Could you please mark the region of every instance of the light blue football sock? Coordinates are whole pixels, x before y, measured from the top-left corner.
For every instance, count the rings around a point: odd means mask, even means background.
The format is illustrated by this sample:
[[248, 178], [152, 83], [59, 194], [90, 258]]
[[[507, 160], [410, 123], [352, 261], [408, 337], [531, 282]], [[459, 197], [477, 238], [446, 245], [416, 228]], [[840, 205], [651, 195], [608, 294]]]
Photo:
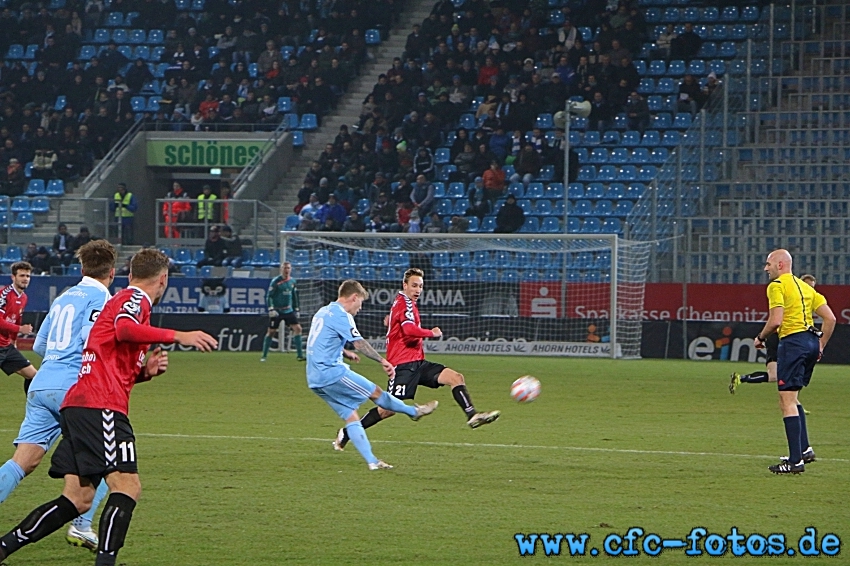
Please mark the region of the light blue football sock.
[[359, 420], [352, 423], [348, 423], [345, 425], [350, 441], [366, 461], [371, 464], [379, 462], [372, 452], [371, 445]]
[[0, 503], [4, 502], [25, 476], [24, 470], [15, 462], [10, 459], [0, 468]]
[[402, 401], [390, 395], [385, 390], [375, 402], [376, 405], [387, 410], [404, 414], [410, 417], [416, 416], [416, 411], [415, 407], [406, 404]]
[[101, 480], [94, 497], [91, 508], [85, 514], [81, 515], [73, 520], [72, 523], [78, 530], [84, 531], [88, 531], [92, 530], [92, 523], [93, 517], [97, 510], [101, 502], [108, 493], [108, 487], [105, 480]]

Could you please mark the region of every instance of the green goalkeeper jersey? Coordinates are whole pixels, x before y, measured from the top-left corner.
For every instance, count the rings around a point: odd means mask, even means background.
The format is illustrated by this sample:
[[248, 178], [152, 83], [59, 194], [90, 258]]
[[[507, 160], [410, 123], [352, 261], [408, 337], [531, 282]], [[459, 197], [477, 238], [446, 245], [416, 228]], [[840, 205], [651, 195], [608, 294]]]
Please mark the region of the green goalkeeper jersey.
[[273, 309], [283, 314], [289, 313], [299, 309], [298, 292], [295, 279], [291, 278], [284, 280], [282, 276], [278, 275], [270, 283], [266, 297], [266, 304], [269, 309]]

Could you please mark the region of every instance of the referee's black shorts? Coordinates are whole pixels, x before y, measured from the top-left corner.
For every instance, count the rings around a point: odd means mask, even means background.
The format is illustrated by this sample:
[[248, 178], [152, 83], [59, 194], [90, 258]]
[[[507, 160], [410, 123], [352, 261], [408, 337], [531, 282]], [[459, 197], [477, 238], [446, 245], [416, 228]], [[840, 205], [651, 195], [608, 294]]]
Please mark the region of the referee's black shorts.
[[802, 331], [784, 337], [779, 341], [777, 365], [777, 383], [779, 391], [798, 391], [809, 385], [813, 370], [820, 353], [820, 345], [818, 337], [814, 333], [807, 331]]

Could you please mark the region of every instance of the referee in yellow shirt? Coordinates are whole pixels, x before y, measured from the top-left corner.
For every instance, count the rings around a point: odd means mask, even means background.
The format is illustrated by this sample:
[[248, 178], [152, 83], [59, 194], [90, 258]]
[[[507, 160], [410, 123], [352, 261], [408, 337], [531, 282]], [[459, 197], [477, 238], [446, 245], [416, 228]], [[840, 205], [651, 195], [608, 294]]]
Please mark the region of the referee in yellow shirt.
[[[789, 447], [789, 457], [781, 459], [780, 463], [769, 467], [770, 471], [777, 474], [800, 473], [805, 471], [805, 462], [815, 462], [815, 455], [809, 443], [803, 408], [798, 402], [798, 392], [809, 384], [813, 370], [833, 332], [836, 320], [823, 295], [792, 274], [792, 258], [788, 250], [778, 249], [769, 254], [764, 269], [771, 281], [766, 289], [769, 302], [769, 319], [755, 340], [755, 347], [764, 348], [765, 341], [773, 332], [777, 332], [780, 338], [777, 355], [777, 381], [786, 435]], [[821, 317], [823, 321], [820, 331], [815, 327], [813, 317], [815, 313]]]

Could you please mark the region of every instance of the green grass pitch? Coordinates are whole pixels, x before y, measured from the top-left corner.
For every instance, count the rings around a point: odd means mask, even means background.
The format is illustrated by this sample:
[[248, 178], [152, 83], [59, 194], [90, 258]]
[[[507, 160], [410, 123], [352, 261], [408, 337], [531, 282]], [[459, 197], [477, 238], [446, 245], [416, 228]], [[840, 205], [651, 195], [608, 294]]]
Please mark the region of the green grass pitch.
[[[729, 372], [757, 370], [755, 364], [456, 356], [433, 358], [465, 374], [472, 399], [480, 409], [502, 409], [502, 418], [494, 424], [470, 431], [448, 390], [420, 390], [418, 401], [440, 400], [438, 412], [416, 423], [398, 416], [368, 431], [376, 455], [397, 467], [389, 472], [369, 472], [353, 446], [337, 454], [329, 444], [341, 422], [305, 385], [304, 368], [291, 354], [274, 354], [262, 365], [257, 354], [176, 354], [167, 374], [134, 389], [130, 414], [137, 436], [143, 494], [119, 561], [130, 566], [156, 565], [399, 564], [460, 564], [464, 566], [561, 561], [580, 563], [623, 561], [619, 564], [681, 564], [687, 561], [682, 550], [668, 550], [658, 557], [568, 557], [545, 557], [539, 542], [536, 556], [520, 558], [515, 533], [589, 533], [591, 547], [601, 548], [604, 536], [636, 526], [668, 538], [684, 538], [693, 526], [725, 535], [735, 526], [744, 534], [784, 532], [793, 547], [808, 525], [842, 537], [842, 554], [827, 563], [848, 563], [850, 532], [850, 449], [848, 445], [850, 384], [846, 367], [820, 366], [802, 399], [809, 410], [809, 432], [819, 459], [801, 476], [773, 476], [766, 468], [787, 451], [774, 385], [741, 385], [735, 397], [727, 392]], [[59, 494], [62, 483], [47, 477], [47, 461], [0, 506], [0, 533], [12, 528], [31, 508]], [[91, 565], [93, 555], [65, 544], [62, 531], [6, 560], [9, 566]], [[25, 407], [19, 376], [0, 378], [0, 462], [8, 458]], [[511, 381], [524, 374], [536, 375], [543, 384], [539, 400], [520, 406], [507, 395]], [[367, 360], [354, 367], [383, 386], [378, 365]], [[751, 563], [758, 559], [701, 556], [698, 563]], [[809, 563], [812, 558], [782, 556], [768, 559], [771, 565]]]

